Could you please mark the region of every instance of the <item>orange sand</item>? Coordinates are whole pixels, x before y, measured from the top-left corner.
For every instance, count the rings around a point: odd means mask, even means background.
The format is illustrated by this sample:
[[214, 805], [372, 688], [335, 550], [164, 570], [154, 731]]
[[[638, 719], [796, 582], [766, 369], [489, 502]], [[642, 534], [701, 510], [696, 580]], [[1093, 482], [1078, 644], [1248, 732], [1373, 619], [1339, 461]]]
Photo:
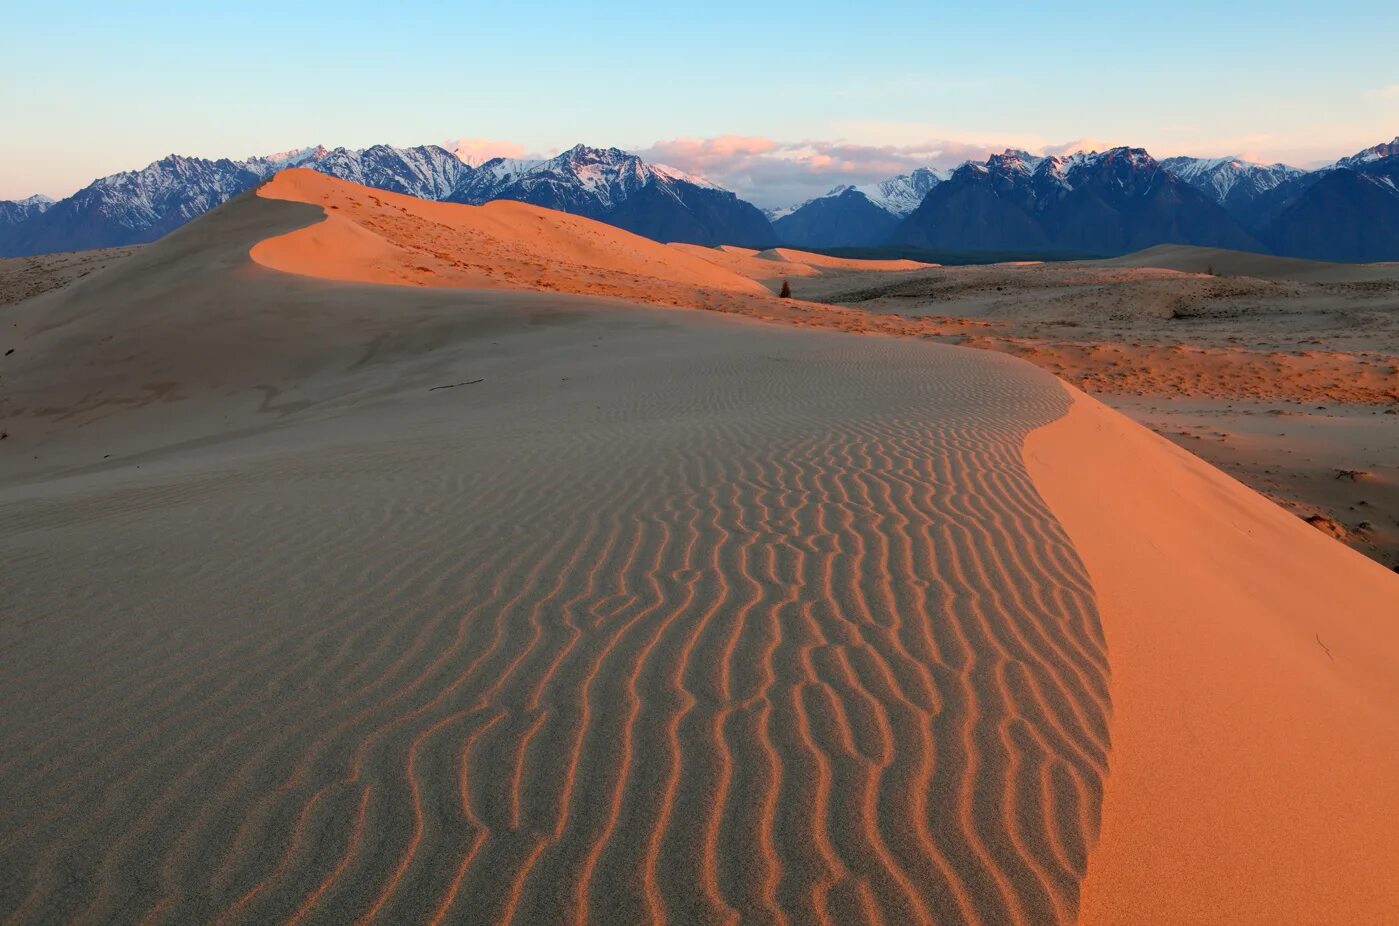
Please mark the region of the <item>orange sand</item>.
[[1202, 346], [1104, 340], [1093, 341], [986, 334], [987, 322], [946, 320], [946, 328], [963, 327], [970, 335], [958, 341], [961, 345], [1006, 353], [1029, 361], [1094, 394], [1160, 395], [1174, 397], [1247, 399], [1380, 405], [1399, 404], [1399, 377], [1395, 377], [1396, 360], [1388, 355], [1319, 350], [1283, 351], [1227, 346]]
[[1399, 639], [1399, 577], [1320, 533], [1199, 460], [1078, 392], [1068, 416], [1029, 435], [1024, 452], [1033, 479], [1082, 556], [1097, 596], [1111, 663], [1112, 741], [1100, 836], [1083, 885], [1080, 921], [1090, 924], [1199, 923], [1390, 923], [1399, 907]]
[[807, 277], [820, 275], [816, 267], [804, 264], [773, 261], [759, 256], [757, 251], [729, 246], [713, 248], [693, 244], [671, 243], [670, 247], [682, 253], [703, 259], [747, 278], [763, 281], [779, 279], [785, 277]]
[[260, 242], [250, 252], [255, 261], [272, 269], [344, 281], [464, 288], [507, 288], [545, 290], [636, 299], [653, 303], [692, 298], [697, 289], [766, 295], [766, 289], [713, 263], [593, 220], [517, 202], [497, 201], [479, 207], [428, 201], [351, 184], [305, 169], [285, 170], [257, 191], [259, 196], [321, 205], [328, 211], [325, 222]]
[[940, 265], [902, 259], [888, 260], [866, 260], [836, 257], [786, 248], [774, 248], [759, 252], [758, 256], [769, 260], [804, 265], [821, 269], [857, 271], [900, 271], [925, 270], [938, 267]]

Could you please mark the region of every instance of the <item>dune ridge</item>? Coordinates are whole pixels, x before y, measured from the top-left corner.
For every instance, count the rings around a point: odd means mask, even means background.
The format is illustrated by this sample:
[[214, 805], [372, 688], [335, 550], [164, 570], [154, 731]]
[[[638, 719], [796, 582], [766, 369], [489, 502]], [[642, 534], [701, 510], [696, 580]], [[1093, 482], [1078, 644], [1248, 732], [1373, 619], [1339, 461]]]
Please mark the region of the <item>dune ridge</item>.
[[[281, 274], [228, 255], [318, 214], [303, 206], [250, 197], [132, 258], [145, 288], [81, 287], [45, 298], [18, 382], [24, 403], [81, 402], [89, 380], [44, 386], [42, 349], [62, 350], [97, 383], [144, 382], [143, 364], [184, 347], [175, 402], [119, 411], [130, 453], [101, 462], [104, 422], [17, 432], [16, 445], [66, 456], [48, 472], [28, 463], [0, 480], [0, 557], [25, 571], [26, 597], [0, 629], [0, 736], [15, 747], [1, 759], [0, 858], [0, 917], [7, 922], [980, 922], [1072, 922], [1097, 823], [1108, 752], [1108, 666], [1090, 586], [1074, 551], [1027, 478], [1020, 441], [1069, 404], [1047, 373], [992, 354], [535, 293], [490, 295], [354, 284]], [[128, 381], [99, 364], [132, 348], [103, 328], [104, 311], [144, 336]], [[236, 423], [222, 436], [172, 442], [168, 422], [199, 412]], [[200, 338], [228, 341], [283, 350], [203, 355]], [[180, 326], [154, 336], [172, 303], [161, 279], [178, 286]]]
[[325, 208], [324, 221], [258, 242], [250, 251], [254, 262], [286, 272], [346, 281], [467, 288], [508, 288], [612, 296], [653, 303], [706, 291], [769, 295], [766, 289], [707, 260], [593, 220], [519, 202], [499, 200], [479, 206], [433, 202], [351, 184], [308, 169], [283, 170], [256, 191], [259, 197], [309, 203]]

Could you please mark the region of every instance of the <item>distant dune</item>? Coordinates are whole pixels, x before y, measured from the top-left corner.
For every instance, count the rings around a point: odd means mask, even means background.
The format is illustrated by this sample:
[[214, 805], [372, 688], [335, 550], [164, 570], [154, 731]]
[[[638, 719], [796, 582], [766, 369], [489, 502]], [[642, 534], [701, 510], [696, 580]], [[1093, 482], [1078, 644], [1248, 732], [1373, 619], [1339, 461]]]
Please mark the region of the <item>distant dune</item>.
[[759, 256], [726, 249], [718, 261], [528, 205], [440, 206], [292, 171], [99, 273], [10, 308], [14, 354], [4, 356], [6, 454], [0, 457], [0, 560], [11, 595], [0, 628], [0, 919], [7, 923], [1079, 923], [1278, 922], [1284, 902], [1316, 922], [1378, 922], [1394, 909], [1399, 767], [1396, 632], [1384, 613], [1399, 580], [1029, 364], [997, 353], [829, 330], [860, 313], [780, 299], [738, 269]]
[[862, 270], [895, 271], [928, 270], [939, 265], [904, 259], [878, 259], [872, 260], [837, 257], [787, 248], [773, 248], [759, 252], [757, 256], [765, 259], [795, 264], [802, 264], [820, 269], [857, 271]]
[[1399, 264], [1344, 264], [1274, 256], [1217, 248], [1208, 248], [1183, 245], [1160, 245], [1117, 258], [1085, 263], [1109, 267], [1151, 267], [1199, 274], [1212, 273], [1223, 276], [1244, 276], [1274, 280], [1291, 280], [1320, 283], [1339, 283], [1399, 279]]
[[706, 260], [747, 278], [763, 281], [775, 280], [787, 277], [793, 278], [818, 276], [821, 272], [814, 266], [803, 263], [791, 263], [774, 261], [763, 256], [766, 252], [729, 246], [714, 248], [691, 244], [671, 243], [670, 247]]
[[274, 269], [347, 281], [467, 288], [493, 287], [555, 291], [628, 298], [655, 303], [666, 297], [692, 295], [696, 289], [766, 294], [766, 290], [751, 281], [691, 255], [600, 222], [518, 202], [498, 201], [479, 206], [439, 203], [362, 187], [303, 168], [284, 171], [258, 189], [257, 196], [320, 205], [328, 211], [324, 222], [259, 243], [252, 251], [254, 261]]

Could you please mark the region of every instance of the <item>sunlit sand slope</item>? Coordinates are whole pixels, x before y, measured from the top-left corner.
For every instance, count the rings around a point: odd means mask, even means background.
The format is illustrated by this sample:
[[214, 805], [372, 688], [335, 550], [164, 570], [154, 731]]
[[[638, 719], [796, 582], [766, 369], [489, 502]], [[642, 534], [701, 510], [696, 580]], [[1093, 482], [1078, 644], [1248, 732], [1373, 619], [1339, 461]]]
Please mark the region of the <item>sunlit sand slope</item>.
[[[1049, 375], [1001, 355], [560, 296], [354, 285], [275, 273], [235, 256], [318, 211], [250, 196], [123, 264], [124, 287], [77, 286], [26, 310], [12, 465], [0, 472], [0, 554], [9, 594], [0, 626], [0, 921], [65, 923], [1072, 922], [1097, 821], [1108, 756], [1108, 665], [1091, 590], [1072, 546], [1033, 487], [1021, 455], [1024, 435], [1064, 414], [1070, 400]], [[168, 400], [106, 407], [92, 397], [140, 390], [155, 369], [171, 384]]]
[[1399, 900], [1399, 576], [1338, 543], [1223, 474], [1079, 392], [1068, 416], [1030, 435], [1025, 451], [1035, 483], [1067, 529], [1093, 580], [1112, 664], [1112, 748], [1100, 839], [1084, 882], [1082, 922], [1094, 924], [1344, 924], [1393, 922]]
[[322, 207], [327, 217], [322, 222], [259, 243], [251, 250], [254, 261], [265, 266], [294, 273], [347, 281], [429, 286], [529, 289], [620, 297], [653, 303], [692, 301], [703, 290], [769, 295], [762, 286], [709, 261], [594, 220], [518, 202], [496, 201], [480, 206], [440, 203], [363, 187], [305, 169], [285, 170], [257, 191], [258, 197], [307, 203]]

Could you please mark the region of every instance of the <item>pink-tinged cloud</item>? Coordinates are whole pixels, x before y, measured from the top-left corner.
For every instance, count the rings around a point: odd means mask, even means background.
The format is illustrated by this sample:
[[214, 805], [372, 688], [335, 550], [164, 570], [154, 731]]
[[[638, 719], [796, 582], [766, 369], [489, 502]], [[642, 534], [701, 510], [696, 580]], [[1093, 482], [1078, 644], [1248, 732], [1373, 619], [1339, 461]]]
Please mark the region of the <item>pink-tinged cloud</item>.
[[1065, 156], [1081, 152], [1098, 152], [1105, 151], [1118, 146], [1120, 143], [1102, 139], [1084, 138], [1056, 145], [1046, 145], [1039, 149], [1038, 153], [1045, 156]]
[[476, 166], [495, 157], [514, 158], [521, 158], [525, 156], [525, 147], [521, 144], [505, 141], [476, 138], [464, 138], [444, 142], [443, 147], [455, 154], [465, 163]]
[[636, 153], [648, 161], [666, 164], [703, 177], [767, 208], [786, 206], [818, 196], [839, 185], [875, 182], [922, 167], [953, 167], [969, 159], [983, 159], [1001, 147], [966, 144], [943, 140], [917, 145], [877, 146], [835, 141], [807, 140], [788, 142], [753, 136], [723, 136], [710, 139], [680, 138], [660, 141]]

